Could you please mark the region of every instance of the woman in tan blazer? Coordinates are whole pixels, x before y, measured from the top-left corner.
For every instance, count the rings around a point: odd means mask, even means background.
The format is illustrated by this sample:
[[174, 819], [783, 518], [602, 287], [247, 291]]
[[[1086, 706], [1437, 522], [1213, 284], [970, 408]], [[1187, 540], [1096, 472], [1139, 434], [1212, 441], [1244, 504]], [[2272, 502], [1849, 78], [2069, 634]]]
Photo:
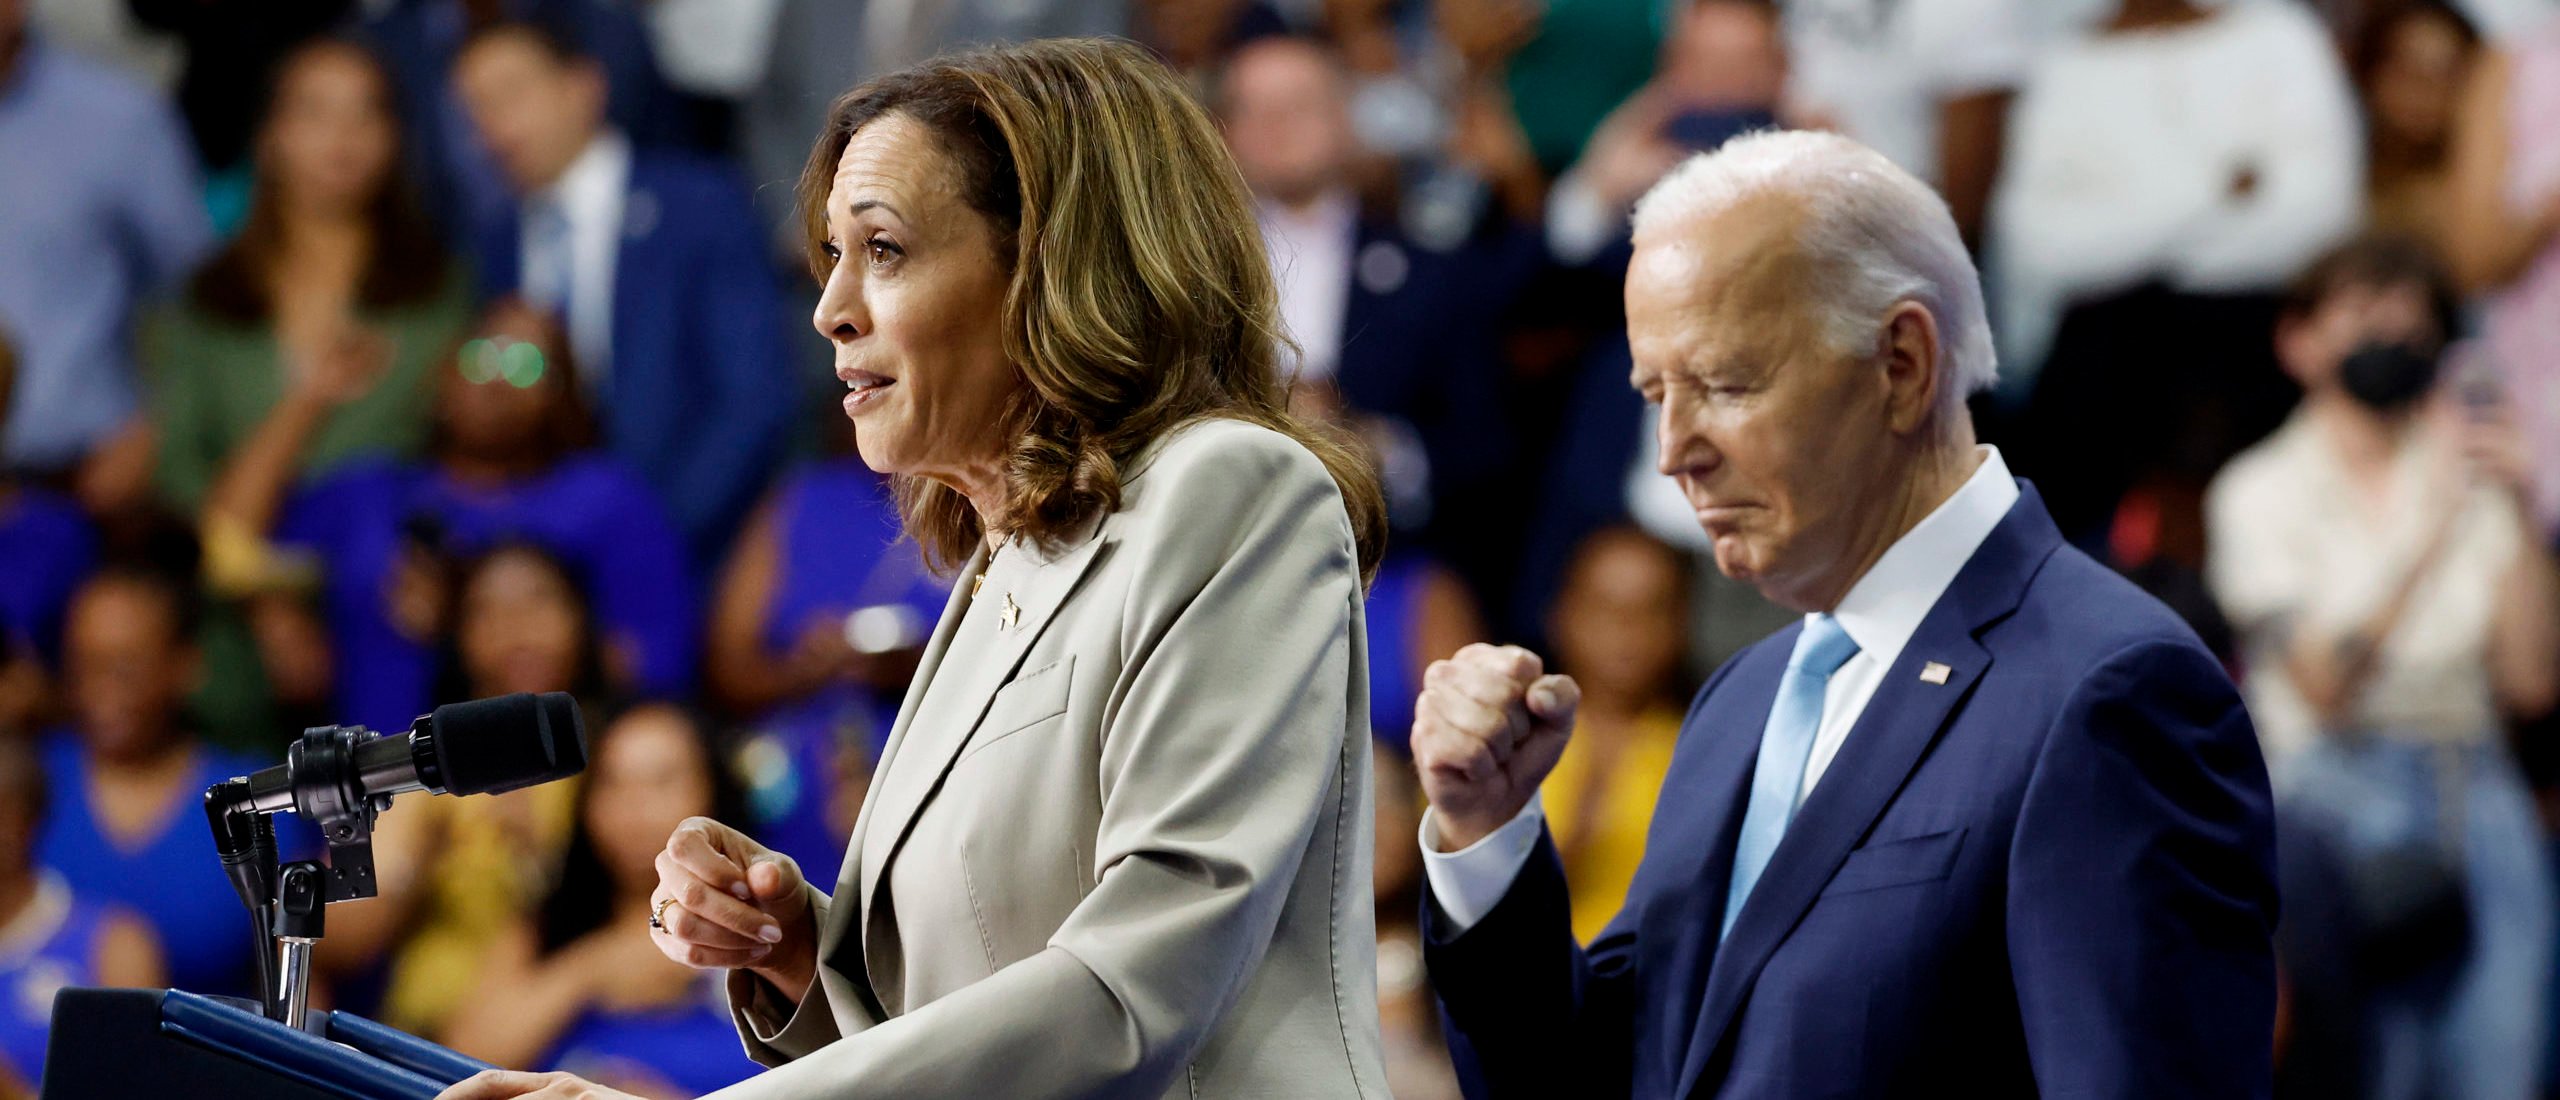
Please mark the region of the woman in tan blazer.
[[[863, 459], [898, 478], [907, 533], [961, 575], [888, 741], [839, 874], [820, 883], [723, 823], [689, 820], [661, 854], [655, 941], [688, 966], [727, 969], [738, 1028], [768, 1072], [718, 1095], [747, 1098], [1181, 1096], [1385, 1099], [1375, 1000], [1363, 584], [1378, 558], [1384, 512], [1373, 472], [1344, 445], [1288, 414], [1275, 368], [1276, 297], [1244, 188], [1213, 124], [1170, 72], [1129, 44], [1085, 39], [1005, 47], [943, 59], [863, 85], [836, 104], [800, 185], [823, 291], [814, 323], [832, 343]], [[492, 1072], [455, 1087], [447, 1098], [620, 1096], [566, 1075]]]

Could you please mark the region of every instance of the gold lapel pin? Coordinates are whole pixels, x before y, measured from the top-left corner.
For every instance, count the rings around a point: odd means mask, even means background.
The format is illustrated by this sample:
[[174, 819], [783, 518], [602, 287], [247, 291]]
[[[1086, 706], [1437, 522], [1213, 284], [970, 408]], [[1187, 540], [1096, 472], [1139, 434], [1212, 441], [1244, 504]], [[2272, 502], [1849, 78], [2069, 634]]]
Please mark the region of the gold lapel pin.
[[1939, 662], [1931, 661], [1925, 663], [1919, 674], [1920, 681], [1934, 685], [1944, 685], [1949, 681], [1952, 671], [1951, 666]]
[[1000, 622], [1002, 627], [1008, 630], [1013, 629], [1018, 626], [1021, 609], [1009, 592], [1003, 595], [1001, 618]]

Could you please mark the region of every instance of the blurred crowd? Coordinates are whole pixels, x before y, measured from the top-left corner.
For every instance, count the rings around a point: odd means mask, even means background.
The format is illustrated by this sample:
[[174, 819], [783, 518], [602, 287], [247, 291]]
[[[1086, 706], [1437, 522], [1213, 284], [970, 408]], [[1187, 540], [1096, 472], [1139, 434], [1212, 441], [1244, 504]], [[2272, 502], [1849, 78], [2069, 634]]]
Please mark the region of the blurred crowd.
[[1580, 726], [1544, 794], [1586, 938], [1611, 917], [1636, 865], [1689, 692], [1727, 655], [1789, 617], [1715, 572], [1693, 515], [1655, 465], [1619, 311], [1631, 203], [1681, 158], [1758, 127], [1839, 129], [1939, 188], [1984, 270], [2003, 369], [1976, 420], [2074, 539], [2176, 607], [2242, 680], [2279, 792], [2285, 907], [2279, 1086], [2290, 1096], [2554, 1096], [2560, 679], [2560, 4], [2549, 0], [172, 0], [0, 0], [0, 1040], [0, 1097], [31, 1092], [53, 990], [82, 983], [250, 993], [252, 936], [194, 809], [209, 782], [274, 762], [302, 728], [349, 722], [396, 733], [435, 704], [520, 690], [576, 693], [594, 742], [585, 779], [486, 799], [401, 798], [377, 834], [381, 899], [334, 909], [318, 961], [329, 1001], [520, 1068], [565, 1068], [644, 1095], [693, 1096], [751, 1073], [713, 986], [659, 956], [644, 932], [655, 850], [686, 815], [734, 821], [829, 879], [911, 671], [950, 590], [900, 537], [890, 487], [855, 459], [812, 306], [794, 182], [828, 101], [864, 79], [973, 42], [1094, 33], [1133, 37], [1184, 75], [1225, 126], [1278, 275], [1297, 400], [1365, 439], [1386, 474], [1395, 539], [1368, 605], [1378, 780], [1379, 986], [1398, 1098], [1455, 1095], [1416, 941], [1419, 794], [1403, 749], [1424, 666], [1476, 639], [1533, 644], [1582, 683]]

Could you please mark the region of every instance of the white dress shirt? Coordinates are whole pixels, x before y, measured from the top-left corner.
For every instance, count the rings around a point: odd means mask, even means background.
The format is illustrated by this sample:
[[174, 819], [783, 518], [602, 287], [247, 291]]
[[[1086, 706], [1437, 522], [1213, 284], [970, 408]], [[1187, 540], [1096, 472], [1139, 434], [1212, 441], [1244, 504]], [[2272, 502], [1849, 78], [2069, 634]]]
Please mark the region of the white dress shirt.
[[[1983, 446], [1977, 469], [1955, 493], [1895, 542], [1855, 584], [1832, 612], [1860, 650], [1828, 680], [1822, 715], [1801, 782], [1799, 803], [1815, 788], [1904, 646], [1969, 559], [2021, 495], [1996, 447]], [[1469, 847], [1453, 853], [1439, 852], [1435, 814], [1426, 810], [1420, 829], [1425, 871], [1434, 897], [1457, 931], [1470, 927], [1501, 900], [1535, 845], [1543, 825], [1543, 803], [1534, 797], [1517, 817]], [[1759, 737], [1757, 728], [1720, 735]]]
[[[539, 288], [562, 286], [559, 270], [566, 265], [568, 298], [564, 308], [558, 303], [536, 302], [557, 309], [563, 315], [583, 384], [591, 393], [600, 392], [609, 374], [615, 276], [619, 244], [623, 235], [632, 157], [630, 142], [617, 131], [607, 130], [595, 137], [552, 185], [526, 198], [520, 234], [521, 283], [530, 297], [540, 297]], [[567, 221], [566, 256], [545, 239], [538, 212], [547, 205], [558, 209]]]
[[1357, 200], [1347, 191], [1336, 191], [1321, 197], [1303, 211], [1293, 211], [1268, 200], [1259, 201], [1257, 214], [1278, 291], [1282, 324], [1299, 348], [1299, 357], [1287, 366], [1289, 376], [1329, 380], [1337, 366], [1344, 337], [1344, 321], [1353, 275], [1353, 248], [1359, 228]]

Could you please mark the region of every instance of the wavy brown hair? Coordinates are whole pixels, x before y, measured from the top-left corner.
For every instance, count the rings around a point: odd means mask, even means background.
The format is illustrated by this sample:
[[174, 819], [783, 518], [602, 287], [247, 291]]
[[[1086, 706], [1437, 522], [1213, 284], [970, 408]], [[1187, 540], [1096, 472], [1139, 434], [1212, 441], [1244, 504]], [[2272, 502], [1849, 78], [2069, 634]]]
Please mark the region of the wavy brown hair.
[[[836, 101], [799, 182], [813, 274], [825, 280], [824, 206], [838, 161], [858, 129], [887, 114], [905, 115], [933, 133], [970, 206], [991, 221], [1009, 280], [1001, 315], [1005, 352], [1025, 384], [1006, 412], [1009, 446], [999, 533], [1051, 546], [1119, 506], [1124, 467], [1147, 443], [1188, 422], [1217, 416], [1265, 426], [1295, 439], [1322, 460], [1339, 488], [1352, 525], [1363, 582], [1375, 574], [1387, 526], [1378, 476], [1368, 460], [1333, 430], [1290, 414], [1277, 367], [1280, 330], [1276, 292], [1246, 188], [1216, 125], [1174, 74], [1136, 45], [1111, 39], [1061, 39], [952, 54], [866, 83]], [[919, 477], [900, 477], [897, 495], [904, 525], [934, 563], [947, 570], [964, 561], [985, 534], [980, 516], [957, 490]]]

